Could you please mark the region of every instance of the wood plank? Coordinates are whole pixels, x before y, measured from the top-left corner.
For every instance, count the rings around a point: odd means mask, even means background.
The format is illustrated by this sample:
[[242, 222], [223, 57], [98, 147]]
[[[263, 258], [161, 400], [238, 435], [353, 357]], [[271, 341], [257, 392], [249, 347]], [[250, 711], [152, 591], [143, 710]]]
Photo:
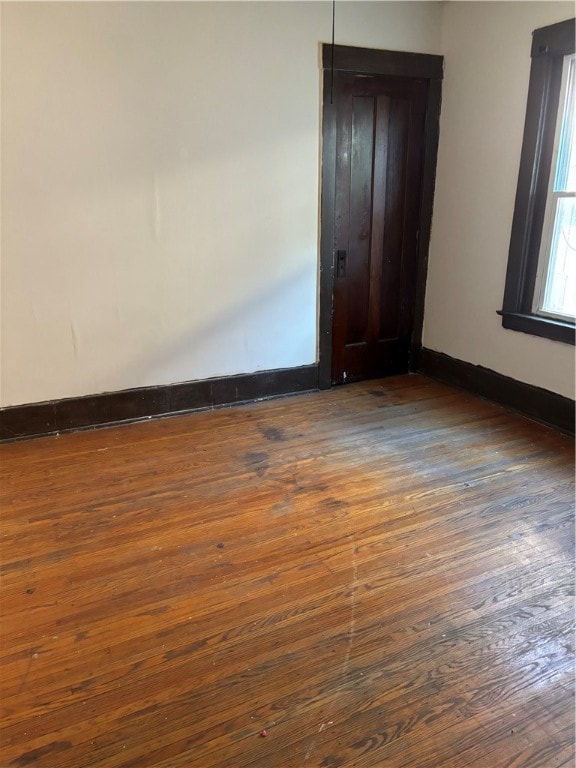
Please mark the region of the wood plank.
[[566, 436], [421, 376], [399, 376], [265, 403], [0, 446], [2, 519], [1, 726], [0, 766], [143, 768], [303, 768], [373, 768], [543, 768], [573, 764], [574, 514], [573, 442]]

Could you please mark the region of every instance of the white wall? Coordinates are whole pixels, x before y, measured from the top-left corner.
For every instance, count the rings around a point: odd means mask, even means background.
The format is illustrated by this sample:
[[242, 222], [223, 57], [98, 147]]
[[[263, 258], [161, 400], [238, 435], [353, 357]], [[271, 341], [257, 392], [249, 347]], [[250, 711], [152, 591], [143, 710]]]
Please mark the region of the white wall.
[[[319, 41], [330, 41], [331, 3], [258, 3], [24, 3], [2, 5], [2, 406], [311, 363], [316, 359], [320, 102]], [[437, 3], [337, 3], [337, 43], [436, 53], [440, 48], [442, 6]], [[433, 262], [434, 276], [442, 266], [442, 255]]]
[[567, 2], [449, 2], [444, 11], [442, 50], [445, 56], [445, 67], [436, 190], [425, 311], [423, 346], [574, 398], [574, 347], [502, 328], [497, 310], [501, 309], [521, 148], [530, 66], [531, 31], [574, 16], [574, 4]]

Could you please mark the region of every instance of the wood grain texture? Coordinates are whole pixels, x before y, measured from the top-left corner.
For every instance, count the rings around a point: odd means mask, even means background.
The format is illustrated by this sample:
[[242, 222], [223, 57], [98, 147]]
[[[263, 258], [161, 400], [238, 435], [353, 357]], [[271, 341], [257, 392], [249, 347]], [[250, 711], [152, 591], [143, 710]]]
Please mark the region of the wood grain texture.
[[412, 338], [418, 266], [418, 231], [422, 181], [421, 168], [425, 144], [425, 116], [428, 86], [425, 80], [337, 72], [335, 78], [335, 97], [337, 108], [335, 224], [334, 240], [336, 253], [346, 253], [346, 270], [336, 270], [333, 300], [332, 382], [341, 383], [408, 372]]
[[[421, 78], [427, 82], [427, 96], [425, 109], [424, 142], [421, 176], [421, 194], [418, 215], [418, 231], [416, 277], [413, 312], [412, 354], [421, 347], [426, 279], [434, 193], [443, 69], [443, 57], [420, 54], [388, 51], [322, 44], [323, 80], [322, 133], [322, 154], [320, 264], [318, 370], [318, 385], [320, 389], [330, 388], [332, 381], [333, 316], [334, 304], [343, 288], [335, 278], [335, 252], [342, 249], [337, 247], [337, 240], [345, 222], [336, 219], [336, 208], [342, 216], [341, 202], [349, 183], [343, 181], [341, 174], [344, 158], [338, 155], [337, 135], [342, 133], [343, 126], [342, 115], [333, 98], [333, 64], [335, 69], [362, 74], [386, 75], [390, 77]], [[385, 371], [386, 374], [405, 372], [406, 365], [399, 369]], [[342, 83], [339, 71], [334, 77]]]
[[55, 768], [374, 768], [548, 768], [574, 765], [573, 630], [573, 444], [570, 438], [422, 376], [401, 376], [263, 403], [2, 446], [2, 722], [0, 766]]

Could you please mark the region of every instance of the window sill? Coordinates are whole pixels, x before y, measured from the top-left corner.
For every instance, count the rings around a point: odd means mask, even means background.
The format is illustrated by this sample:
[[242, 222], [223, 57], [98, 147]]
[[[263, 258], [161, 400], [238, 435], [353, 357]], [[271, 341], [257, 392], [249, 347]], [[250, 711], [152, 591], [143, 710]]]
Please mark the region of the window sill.
[[516, 313], [503, 310], [497, 312], [502, 318], [502, 325], [504, 328], [546, 338], [552, 340], [574, 345], [575, 343], [575, 328], [574, 324], [540, 316], [529, 314]]

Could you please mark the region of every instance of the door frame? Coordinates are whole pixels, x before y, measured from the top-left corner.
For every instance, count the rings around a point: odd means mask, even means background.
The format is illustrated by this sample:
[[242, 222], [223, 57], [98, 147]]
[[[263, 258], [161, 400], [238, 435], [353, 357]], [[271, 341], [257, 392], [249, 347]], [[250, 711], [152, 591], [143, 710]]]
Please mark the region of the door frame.
[[425, 293], [439, 132], [439, 123], [444, 56], [360, 48], [349, 46], [322, 44], [323, 89], [320, 224], [319, 324], [319, 346], [318, 385], [321, 390], [332, 387], [332, 326], [334, 279], [334, 220], [336, 165], [336, 104], [331, 102], [332, 83], [331, 79], [332, 63], [335, 70], [353, 73], [424, 79], [428, 81], [428, 97], [426, 106], [424, 152], [422, 164], [422, 179], [418, 223], [417, 275], [416, 299], [410, 357], [421, 348]]

